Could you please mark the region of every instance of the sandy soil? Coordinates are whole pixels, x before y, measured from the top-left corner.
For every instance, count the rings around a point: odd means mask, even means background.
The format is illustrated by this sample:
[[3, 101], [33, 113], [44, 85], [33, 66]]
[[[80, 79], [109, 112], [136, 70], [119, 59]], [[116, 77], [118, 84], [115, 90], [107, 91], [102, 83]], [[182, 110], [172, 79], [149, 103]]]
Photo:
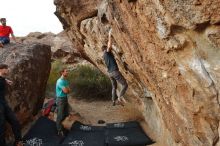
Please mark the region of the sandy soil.
[[141, 114], [137, 111], [127, 104], [124, 106], [119, 105], [113, 106], [111, 101], [99, 101], [89, 102], [81, 100], [71, 99], [70, 98], [69, 103], [74, 111], [78, 113], [85, 119], [86, 119], [86, 123], [96, 125], [98, 125], [98, 120], [103, 120], [107, 123], [118, 122], [122, 122], [134, 120], [139, 120], [142, 118]]

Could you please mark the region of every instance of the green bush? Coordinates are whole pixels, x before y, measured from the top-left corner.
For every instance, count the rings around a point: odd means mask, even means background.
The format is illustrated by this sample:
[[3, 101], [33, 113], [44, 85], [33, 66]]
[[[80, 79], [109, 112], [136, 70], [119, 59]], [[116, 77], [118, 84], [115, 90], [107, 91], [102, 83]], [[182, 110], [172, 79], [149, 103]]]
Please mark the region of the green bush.
[[67, 79], [69, 81], [72, 92], [70, 95], [77, 98], [91, 100], [101, 99], [104, 100], [110, 100], [111, 98], [111, 84], [109, 78], [107, 77], [101, 72], [97, 69], [88, 65], [80, 65], [73, 69], [72, 68], [62, 64], [60, 61], [55, 61], [52, 65], [51, 72], [48, 80], [47, 87], [47, 93], [46, 91], [47, 96], [55, 96], [55, 87], [56, 81], [60, 76], [59, 72], [62, 66], [63, 67], [67, 67], [70, 71], [69, 70], [69, 75]]
[[60, 77], [60, 73], [59, 73], [61, 69], [63, 66], [62, 62], [59, 60], [55, 60], [57, 61], [52, 62], [52, 64], [49, 77], [47, 82], [46, 93], [46, 97], [55, 97], [55, 90], [56, 80]]

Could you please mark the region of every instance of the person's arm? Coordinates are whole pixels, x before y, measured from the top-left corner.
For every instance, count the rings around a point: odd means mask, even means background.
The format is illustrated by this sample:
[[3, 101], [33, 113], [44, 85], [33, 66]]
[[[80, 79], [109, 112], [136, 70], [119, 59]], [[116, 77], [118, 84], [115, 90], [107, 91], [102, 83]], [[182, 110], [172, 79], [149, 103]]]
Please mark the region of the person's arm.
[[14, 42], [17, 42], [13, 31], [11, 27], [9, 25], [10, 29], [10, 33], [12, 38]]
[[65, 94], [66, 94], [70, 93], [70, 89], [69, 84], [66, 80], [64, 83], [63, 81], [63, 88], [62, 89]]
[[111, 39], [112, 35], [112, 30], [111, 28], [109, 32], [108, 41], [107, 52], [110, 52], [112, 48], [112, 37]]
[[14, 84], [13, 83], [11, 80], [7, 79], [5, 79], [7, 84], [10, 85]]
[[15, 37], [13, 32], [12, 34], [11, 32], [12, 40], [13, 38], [14, 42], [17, 42]]
[[68, 94], [70, 92], [70, 88], [69, 87], [66, 87], [62, 88], [62, 91], [66, 94]]

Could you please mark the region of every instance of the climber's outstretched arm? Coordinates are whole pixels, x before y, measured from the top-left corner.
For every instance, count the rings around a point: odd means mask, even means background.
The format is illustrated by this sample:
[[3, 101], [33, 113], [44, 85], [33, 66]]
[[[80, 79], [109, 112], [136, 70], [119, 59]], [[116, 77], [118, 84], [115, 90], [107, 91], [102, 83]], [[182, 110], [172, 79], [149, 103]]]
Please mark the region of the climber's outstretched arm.
[[111, 28], [109, 32], [108, 41], [107, 52], [110, 52], [112, 48], [112, 37], [111, 39], [112, 35], [112, 30]]

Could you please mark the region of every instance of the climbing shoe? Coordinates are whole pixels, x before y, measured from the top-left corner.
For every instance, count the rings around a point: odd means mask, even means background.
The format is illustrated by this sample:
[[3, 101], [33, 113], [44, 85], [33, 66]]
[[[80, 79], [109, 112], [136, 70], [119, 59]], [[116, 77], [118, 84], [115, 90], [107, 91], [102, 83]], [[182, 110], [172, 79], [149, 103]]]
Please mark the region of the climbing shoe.
[[128, 102], [123, 98], [125, 97], [119, 97], [118, 100], [120, 102], [124, 103], [124, 104]]
[[116, 104], [115, 100], [114, 102], [113, 100], [112, 106], [115, 106]]
[[118, 105], [124, 106], [124, 103], [123, 102], [119, 100], [119, 97], [116, 102], [117, 106]]

